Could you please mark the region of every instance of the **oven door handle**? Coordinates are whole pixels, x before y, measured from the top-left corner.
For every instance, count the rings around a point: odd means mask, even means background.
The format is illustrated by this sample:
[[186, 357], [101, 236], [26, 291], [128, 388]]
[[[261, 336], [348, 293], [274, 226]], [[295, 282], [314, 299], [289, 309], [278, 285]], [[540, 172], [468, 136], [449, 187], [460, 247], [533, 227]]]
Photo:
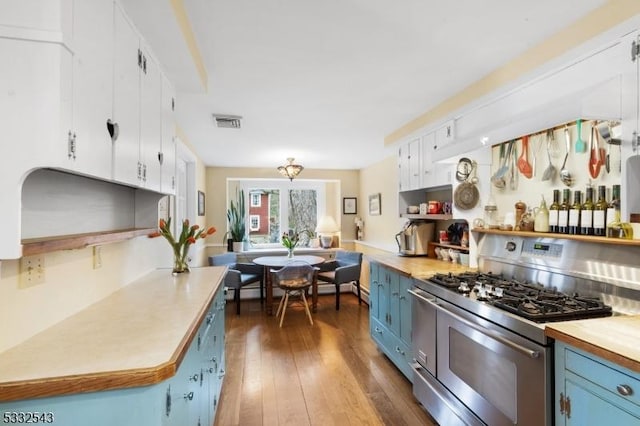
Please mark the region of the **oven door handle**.
[[489, 329], [484, 328], [456, 314], [437, 303], [435, 297], [434, 300], [430, 300], [423, 296], [412, 290], [408, 290], [409, 293], [426, 302], [456, 319], [456, 320], [477, 331], [509, 347], [534, 359], [539, 357], [540, 353], [539, 351], [532, 350], [509, 340], [504, 337], [499, 333]]

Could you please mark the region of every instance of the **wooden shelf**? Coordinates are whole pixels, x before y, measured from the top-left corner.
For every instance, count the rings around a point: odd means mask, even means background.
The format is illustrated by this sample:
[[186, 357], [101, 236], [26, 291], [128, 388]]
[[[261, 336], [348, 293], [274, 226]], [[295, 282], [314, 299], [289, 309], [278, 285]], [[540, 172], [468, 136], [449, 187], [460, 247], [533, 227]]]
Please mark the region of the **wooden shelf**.
[[429, 214], [425, 215], [415, 214], [401, 214], [401, 217], [411, 219], [417, 219], [440, 220], [451, 220], [453, 219], [453, 215], [449, 214]]
[[429, 246], [436, 246], [445, 248], [449, 248], [457, 250], [459, 250], [467, 252], [469, 251], [469, 247], [462, 246], [458, 245], [448, 244], [436, 242], [428, 242]]
[[86, 247], [92, 245], [97, 245], [123, 241], [140, 236], [149, 235], [158, 229], [154, 228], [134, 228], [128, 229], [90, 233], [69, 235], [41, 238], [26, 239], [22, 240], [23, 250], [22, 248], [23, 256], [27, 256], [51, 252], [61, 250], [77, 249]]
[[595, 236], [574, 235], [568, 234], [547, 233], [524, 231], [506, 231], [495, 229], [473, 228], [471, 232], [512, 236], [517, 236], [537, 238], [549, 238], [575, 240], [584, 242], [621, 245], [640, 246], [640, 240], [635, 240], [611, 238]]

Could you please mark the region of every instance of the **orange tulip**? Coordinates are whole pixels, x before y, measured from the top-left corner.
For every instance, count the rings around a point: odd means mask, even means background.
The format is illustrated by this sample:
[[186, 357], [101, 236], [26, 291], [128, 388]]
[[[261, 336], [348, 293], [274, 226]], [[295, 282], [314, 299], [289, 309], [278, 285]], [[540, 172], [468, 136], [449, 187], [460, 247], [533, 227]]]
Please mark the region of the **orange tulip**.
[[164, 229], [166, 227], [166, 223], [164, 219], [160, 219], [159, 222], [159, 228]]
[[196, 242], [196, 241], [194, 237], [189, 237], [188, 239], [187, 237], [187, 242], [191, 244], [197, 243]]
[[149, 238], [153, 238], [161, 236], [160, 232], [154, 232], [148, 235]]
[[211, 235], [216, 232], [216, 228], [212, 226], [213, 227], [211, 227], [207, 230], [207, 234], [210, 235]]

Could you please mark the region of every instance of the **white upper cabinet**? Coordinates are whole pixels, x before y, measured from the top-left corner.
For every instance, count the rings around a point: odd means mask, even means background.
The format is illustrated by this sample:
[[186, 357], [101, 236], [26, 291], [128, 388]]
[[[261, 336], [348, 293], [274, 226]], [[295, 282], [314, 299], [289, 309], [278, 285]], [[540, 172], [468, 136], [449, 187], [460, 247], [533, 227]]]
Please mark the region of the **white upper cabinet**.
[[435, 165], [432, 160], [433, 152], [435, 148], [435, 131], [422, 136], [422, 187], [428, 188], [429, 187], [436, 186], [436, 178]]
[[67, 135], [66, 148], [59, 150], [66, 161], [64, 167], [77, 172], [110, 180], [112, 171], [112, 142], [107, 123], [111, 120], [113, 111], [113, 40], [114, 36], [113, 13], [114, 5], [111, 1], [97, 0], [83, 0], [74, 2], [73, 26], [73, 119]]
[[142, 68], [142, 55], [139, 36], [132, 25], [119, 7], [115, 7], [115, 16], [114, 77], [113, 121], [118, 128], [118, 135], [113, 144], [114, 170], [114, 180], [134, 185], [139, 185], [142, 172], [140, 160], [140, 83]]
[[420, 139], [415, 139], [404, 145], [399, 148], [399, 190], [402, 191], [411, 190], [420, 188], [421, 182], [421, 174], [420, 165], [421, 161], [420, 154], [420, 147], [421, 143]]
[[160, 176], [162, 117], [161, 108], [162, 78], [159, 66], [150, 53], [150, 51], [120, 7], [115, 7], [115, 18], [114, 98], [113, 107], [114, 122], [119, 127], [119, 134], [113, 145], [114, 149], [114, 180], [157, 191], [160, 191]]
[[175, 194], [176, 190], [176, 139], [175, 114], [175, 90], [167, 78], [163, 76], [162, 83], [162, 105], [161, 109], [162, 115], [161, 156], [161, 192], [167, 194]]

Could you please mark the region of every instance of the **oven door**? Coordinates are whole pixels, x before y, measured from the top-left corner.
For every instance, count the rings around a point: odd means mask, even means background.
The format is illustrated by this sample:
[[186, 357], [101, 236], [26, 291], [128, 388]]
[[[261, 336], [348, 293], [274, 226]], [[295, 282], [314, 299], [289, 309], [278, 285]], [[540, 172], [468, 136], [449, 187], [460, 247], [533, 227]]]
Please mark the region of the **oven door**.
[[435, 304], [437, 308], [437, 378], [445, 386], [485, 423], [493, 426], [517, 424], [521, 426], [534, 425], [551, 425], [550, 392], [550, 356], [549, 349], [518, 336], [494, 324], [480, 318], [445, 301], [439, 300]]

